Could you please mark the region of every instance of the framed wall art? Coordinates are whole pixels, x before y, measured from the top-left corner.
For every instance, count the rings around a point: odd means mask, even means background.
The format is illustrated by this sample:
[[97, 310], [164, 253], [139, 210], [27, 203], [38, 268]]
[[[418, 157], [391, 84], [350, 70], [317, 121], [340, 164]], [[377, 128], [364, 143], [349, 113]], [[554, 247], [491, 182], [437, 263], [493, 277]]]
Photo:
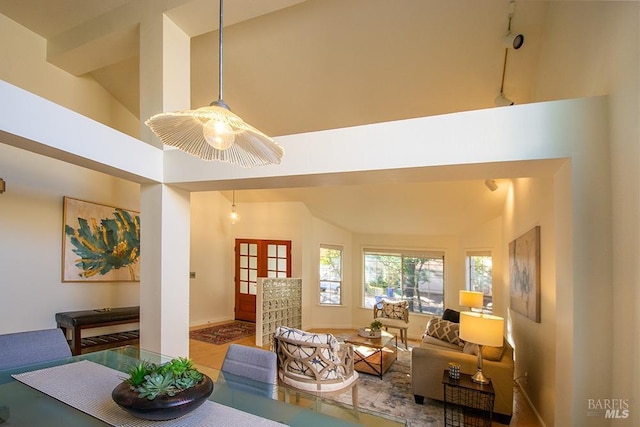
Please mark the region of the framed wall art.
[[540, 323], [540, 226], [536, 226], [510, 243], [509, 248], [510, 288], [510, 308], [514, 311], [521, 314], [538, 323]]
[[63, 199], [63, 227], [62, 282], [96, 282], [139, 281], [140, 270], [139, 266], [140, 250], [140, 217], [138, 212], [66, 197]]

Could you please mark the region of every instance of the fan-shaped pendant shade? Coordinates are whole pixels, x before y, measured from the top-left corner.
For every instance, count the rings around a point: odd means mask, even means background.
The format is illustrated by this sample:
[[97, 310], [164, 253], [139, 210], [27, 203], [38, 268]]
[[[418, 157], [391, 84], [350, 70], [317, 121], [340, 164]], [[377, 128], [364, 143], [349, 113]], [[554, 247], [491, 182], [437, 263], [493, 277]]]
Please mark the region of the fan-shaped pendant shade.
[[284, 154], [284, 150], [271, 138], [246, 123], [239, 117], [226, 108], [215, 102], [209, 106], [193, 110], [162, 113], [149, 118], [145, 123], [160, 139], [164, 144], [172, 146], [205, 160], [216, 160], [240, 165], [244, 167], [248, 167], [272, 164], [279, 164]]
[[231, 112], [228, 106], [222, 101], [223, 77], [223, 0], [220, 0], [219, 27], [219, 99], [207, 107], [202, 107], [195, 110], [171, 112], [157, 114], [145, 121], [146, 125], [159, 137], [163, 144], [172, 146], [205, 160], [216, 160], [248, 167], [272, 164], [279, 164], [284, 154], [284, 150], [271, 138], [246, 123], [238, 116]]

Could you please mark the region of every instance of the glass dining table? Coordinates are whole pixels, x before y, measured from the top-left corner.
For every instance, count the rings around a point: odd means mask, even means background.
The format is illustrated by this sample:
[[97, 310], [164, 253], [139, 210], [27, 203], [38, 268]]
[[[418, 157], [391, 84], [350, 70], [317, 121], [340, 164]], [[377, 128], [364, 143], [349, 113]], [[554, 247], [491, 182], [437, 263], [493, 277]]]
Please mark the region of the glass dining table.
[[[214, 390], [209, 400], [228, 408], [293, 427], [311, 427], [369, 425], [379, 427], [406, 426], [406, 421], [384, 414], [377, 413], [361, 408], [356, 411], [353, 407], [339, 402], [278, 385], [274, 387], [268, 397], [259, 391], [269, 387], [268, 385], [243, 379], [241, 385], [232, 378], [225, 378], [224, 373], [217, 369], [201, 366], [196, 367], [214, 380]], [[130, 346], [126, 346], [67, 358], [55, 361], [6, 370], [0, 370], [0, 425], [9, 427], [58, 426], [95, 426], [118, 425], [108, 423], [49, 395], [16, 379], [40, 370], [87, 361], [122, 372], [124, 378], [129, 367], [142, 360], [158, 363], [166, 362], [172, 358]], [[93, 379], [88, 376], [78, 379], [90, 384]], [[223, 420], [218, 420], [220, 425], [226, 425]], [[205, 425], [217, 425], [212, 422]]]

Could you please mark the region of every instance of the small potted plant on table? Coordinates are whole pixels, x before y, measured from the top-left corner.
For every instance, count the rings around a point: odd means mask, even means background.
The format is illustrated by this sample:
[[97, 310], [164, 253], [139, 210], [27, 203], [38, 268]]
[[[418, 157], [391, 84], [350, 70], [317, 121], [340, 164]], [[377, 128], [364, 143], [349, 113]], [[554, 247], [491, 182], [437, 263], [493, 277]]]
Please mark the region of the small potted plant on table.
[[112, 398], [123, 409], [137, 417], [149, 420], [167, 420], [177, 418], [197, 408], [209, 397], [213, 390], [213, 383], [211, 379], [197, 370], [190, 359], [184, 358], [177, 358], [162, 364], [157, 364], [143, 361], [131, 367], [128, 372], [129, 376], [112, 391]]
[[382, 326], [383, 326], [381, 322], [377, 320], [374, 320], [370, 325], [370, 337], [379, 338], [381, 335], [381, 330]]

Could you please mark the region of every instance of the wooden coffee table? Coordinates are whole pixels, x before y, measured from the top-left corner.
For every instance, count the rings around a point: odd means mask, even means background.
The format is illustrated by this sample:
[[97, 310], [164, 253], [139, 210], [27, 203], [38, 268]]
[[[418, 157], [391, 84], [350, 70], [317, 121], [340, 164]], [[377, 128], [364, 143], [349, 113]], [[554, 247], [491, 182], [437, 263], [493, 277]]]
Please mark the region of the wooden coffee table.
[[[359, 372], [367, 373], [379, 376], [381, 379], [396, 359], [397, 355], [397, 335], [389, 333], [385, 331], [381, 331], [381, 337], [377, 338], [363, 337], [356, 333], [346, 338], [346, 342], [353, 344], [354, 348], [354, 369]], [[395, 338], [395, 344], [393, 348], [387, 347]]]

